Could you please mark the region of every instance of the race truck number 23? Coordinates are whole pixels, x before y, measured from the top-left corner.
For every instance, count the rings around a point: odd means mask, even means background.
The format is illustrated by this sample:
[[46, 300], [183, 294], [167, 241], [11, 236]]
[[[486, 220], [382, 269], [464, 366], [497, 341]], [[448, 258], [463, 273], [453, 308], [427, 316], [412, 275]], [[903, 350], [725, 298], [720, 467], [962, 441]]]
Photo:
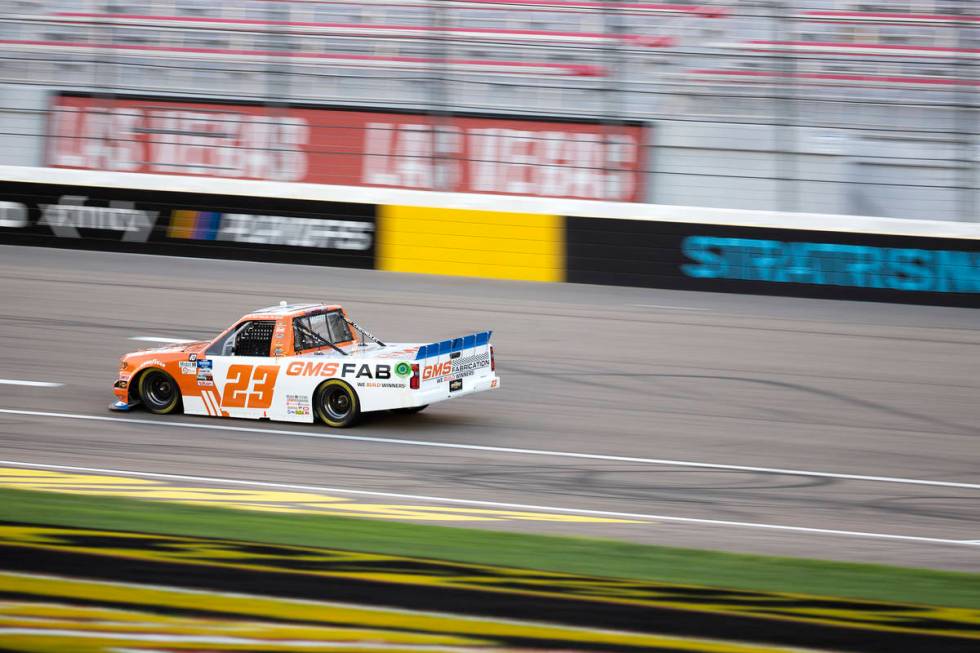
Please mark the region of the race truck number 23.
[[[267, 306], [248, 313], [210, 340], [183, 341], [123, 354], [112, 390], [115, 400], [109, 409], [124, 412], [140, 407], [157, 416], [176, 412], [201, 416], [310, 423], [319, 421], [331, 428], [351, 427], [367, 412], [398, 411], [404, 414], [417, 413], [432, 404], [498, 388], [490, 329], [434, 342], [383, 342], [351, 320], [340, 305], [323, 303], [290, 303], [283, 300], [276, 306]], [[0, 201], [0, 223], [3, 219], [3, 207]]]
[[236, 364], [230, 366], [228, 370], [227, 381], [223, 391], [222, 406], [230, 408], [248, 408], [267, 409], [271, 406], [275, 384], [280, 370], [279, 366], [256, 366]]

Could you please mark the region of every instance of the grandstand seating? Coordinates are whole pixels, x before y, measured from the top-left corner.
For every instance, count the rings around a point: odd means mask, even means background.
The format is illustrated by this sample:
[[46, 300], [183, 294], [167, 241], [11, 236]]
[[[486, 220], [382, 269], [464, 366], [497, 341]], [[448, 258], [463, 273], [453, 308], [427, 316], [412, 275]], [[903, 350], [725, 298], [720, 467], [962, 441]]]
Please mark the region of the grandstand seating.
[[[926, 13], [915, 10], [944, 8], [941, 3], [913, 3], [896, 1], [879, 7], [866, 3], [836, 2], [842, 8], [800, 11], [792, 15], [789, 26], [777, 25], [778, 37], [772, 38], [773, 24], [764, 25], [768, 38], [748, 38], [740, 41], [716, 43], [716, 47], [731, 54], [720, 66], [694, 69], [689, 73], [696, 82], [735, 85], [792, 85], [807, 88], [845, 87], [875, 89], [946, 89], [974, 91], [980, 87], [975, 74], [967, 64], [980, 58], [980, 16], [963, 13]], [[748, 36], [760, 36], [760, 29]], [[954, 0], [947, 8], [956, 8]]]
[[453, 27], [440, 28], [429, 25], [409, 25], [358, 23], [332, 23], [203, 17], [114, 14], [98, 14], [74, 12], [58, 12], [52, 16], [62, 24], [112, 24], [116, 26], [199, 29], [219, 31], [232, 41], [238, 35], [263, 34], [273, 29], [279, 34], [301, 36], [314, 35], [321, 36], [354, 37], [362, 39], [443, 39], [455, 42], [472, 41], [491, 47], [502, 43], [533, 44], [556, 44], [595, 47], [619, 44], [636, 47], [664, 47], [675, 43], [670, 37], [649, 36], [642, 34], [608, 34], [588, 32]]
[[900, 10], [893, 6], [886, 6], [885, 10], [881, 11], [803, 11], [793, 17], [815, 22], [891, 25], [947, 26], [954, 25], [973, 25], [980, 24], [980, 15], [956, 14], [908, 13]]
[[[230, 88], [276, 86], [261, 76], [271, 73], [293, 75], [316, 94], [349, 95], [352, 101], [367, 99], [363, 93], [352, 94], [345, 80], [368, 74], [379, 80], [374, 88], [380, 93], [387, 77], [393, 101], [417, 102], [421, 96], [401, 74], [435, 74], [464, 83], [463, 92], [488, 99], [503, 88], [495, 85], [494, 76], [514, 80], [532, 95], [551, 94], [559, 105], [578, 101], [575, 90], [619, 89], [630, 112], [641, 113], [661, 96], [699, 90], [718, 93], [718, 87], [794, 85], [818, 93], [844, 88], [957, 90], [976, 90], [976, 68], [962, 64], [980, 59], [980, 16], [960, 10], [970, 4], [954, 0], [884, 1], [810, 0], [779, 17], [767, 6], [717, 0], [664, 3], [569, 0], [357, 0], [230, 0], [222, 3], [181, 0], [0, 0], [0, 78], [39, 75], [47, 82], [62, 83], [107, 63], [121, 66], [111, 80], [119, 90], [147, 90], [155, 79], [171, 91], [195, 77], [218, 92], [222, 73]], [[561, 79], [561, 86], [548, 86], [545, 79]]]
[[[212, 67], [223, 62], [263, 65], [270, 60], [295, 65], [364, 70], [395, 71], [436, 69], [449, 74], [496, 74], [525, 77], [600, 77], [607, 69], [596, 62], [596, 50], [609, 49], [630, 53], [676, 46], [677, 38], [663, 32], [663, 16], [720, 17], [725, 12], [696, 5], [627, 3], [615, 10], [632, 20], [629, 29], [607, 32], [585, 29], [607, 27], [599, 12], [609, 11], [613, 3], [549, 1], [529, 5], [505, 0], [459, 0], [443, 4], [451, 9], [443, 23], [432, 14], [435, 5], [409, 0], [401, 2], [356, 2], [281, 0], [206, 3], [177, 0], [82, 0], [68, 5], [84, 11], [45, 11], [52, 3], [21, 0], [6, 3], [19, 13], [0, 13], [0, 48], [8, 59], [23, 55], [34, 61], [83, 63], [107, 55], [127, 66], [150, 60], [204, 62]], [[638, 31], [634, 18], [658, 16], [648, 32]]]
[[291, 62], [325, 64], [344, 67], [367, 67], [385, 70], [428, 69], [438, 66], [455, 71], [520, 75], [538, 75], [603, 76], [606, 70], [599, 66], [555, 63], [478, 59], [432, 58], [404, 56], [378, 56], [335, 53], [318, 53], [275, 50], [251, 50], [179, 47], [62, 41], [0, 40], [0, 50], [14, 50], [24, 53], [47, 53], [55, 56], [74, 55], [95, 55], [111, 52], [121, 55], [189, 60], [257, 62], [273, 58], [287, 60]]
[[691, 75], [704, 81], [749, 83], [774, 85], [803, 84], [828, 87], [857, 86], [868, 88], [910, 88], [935, 89], [944, 87], [948, 89], [960, 88], [972, 91], [980, 91], [980, 80], [937, 76], [922, 76], [894, 74], [876, 74], [855, 72], [845, 73], [813, 72], [790, 72], [770, 70], [720, 69], [703, 69], [690, 71]]

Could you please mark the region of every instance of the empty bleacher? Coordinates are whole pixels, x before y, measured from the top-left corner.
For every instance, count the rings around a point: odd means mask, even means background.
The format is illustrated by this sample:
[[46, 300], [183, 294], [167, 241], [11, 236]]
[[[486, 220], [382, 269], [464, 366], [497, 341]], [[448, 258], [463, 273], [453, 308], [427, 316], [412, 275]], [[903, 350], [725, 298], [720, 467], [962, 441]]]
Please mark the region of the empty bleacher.
[[[454, 103], [470, 108], [493, 107], [511, 111], [560, 113], [594, 111], [608, 103], [609, 87], [653, 84], [659, 72], [673, 66], [671, 57], [684, 47], [696, 47], [706, 34], [704, 24], [721, 22], [729, 14], [725, 7], [679, 2], [674, 4], [547, 1], [531, 3], [497, 0], [335, 2], [328, 0], [237, 0], [221, 3], [180, 0], [82, 0], [76, 1], [0, 0], [0, 78], [10, 81], [74, 86], [78, 82], [108, 92], [143, 92], [227, 96], [244, 93], [259, 99], [326, 101], [338, 103], [381, 102], [415, 107], [432, 101], [434, 84], [450, 85]], [[721, 36], [713, 26], [710, 35]]]

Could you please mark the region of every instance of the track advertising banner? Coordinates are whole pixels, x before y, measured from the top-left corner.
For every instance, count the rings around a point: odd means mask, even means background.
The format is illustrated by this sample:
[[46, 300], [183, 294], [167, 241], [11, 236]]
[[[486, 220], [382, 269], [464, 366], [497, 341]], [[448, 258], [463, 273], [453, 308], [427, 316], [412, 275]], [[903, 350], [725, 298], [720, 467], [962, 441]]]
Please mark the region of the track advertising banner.
[[686, 223], [565, 216], [566, 280], [571, 282], [721, 292], [980, 307], [980, 253], [977, 240]]
[[373, 269], [375, 265], [376, 205], [286, 199], [43, 184], [0, 182], [0, 243], [131, 252], [310, 264]]
[[[755, 294], [980, 307], [980, 248], [975, 238], [901, 235], [563, 215], [525, 214], [482, 208], [473, 210], [303, 199], [301, 185], [273, 197], [227, 194], [252, 188], [253, 183], [208, 181], [213, 193], [126, 188], [140, 176], [52, 171], [63, 183], [0, 180], [0, 244], [39, 246], [374, 269], [403, 272]], [[328, 189], [329, 195], [348, 200], [353, 189]], [[99, 185], [82, 185], [67, 178], [86, 176]], [[556, 209], [569, 204], [549, 201]], [[503, 198], [491, 200], [507, 208]]]
[[52, 95], [46, 163], [53, 167], [145, 173], [194, 175], [272, 181], [384, 187], [614, 201], [644, 201], [643, 163], [647, 129], [640, 123], [603, 125], [595, 121], [454, 114], [440, 118], [421, 113], [310, 107], [270, 107], [253, 104], [117, 96], [110, 98], [70, 94]]

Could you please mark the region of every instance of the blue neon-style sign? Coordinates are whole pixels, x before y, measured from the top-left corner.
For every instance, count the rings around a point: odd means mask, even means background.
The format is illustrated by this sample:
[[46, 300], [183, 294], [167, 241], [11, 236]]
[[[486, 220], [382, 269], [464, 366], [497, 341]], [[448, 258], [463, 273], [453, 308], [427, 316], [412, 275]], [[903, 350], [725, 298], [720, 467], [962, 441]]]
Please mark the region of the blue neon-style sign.
[[705, 279], [733, 279], [761, 282], [814, 284], [911, 291], [980, 293], [980, 252], [911, 249], [828, 243], [797, 242], [705, 236], [691, 236], [684, 239], [681, 250], [695, 263], [682, 264], [681, 269], [689, 277]]

